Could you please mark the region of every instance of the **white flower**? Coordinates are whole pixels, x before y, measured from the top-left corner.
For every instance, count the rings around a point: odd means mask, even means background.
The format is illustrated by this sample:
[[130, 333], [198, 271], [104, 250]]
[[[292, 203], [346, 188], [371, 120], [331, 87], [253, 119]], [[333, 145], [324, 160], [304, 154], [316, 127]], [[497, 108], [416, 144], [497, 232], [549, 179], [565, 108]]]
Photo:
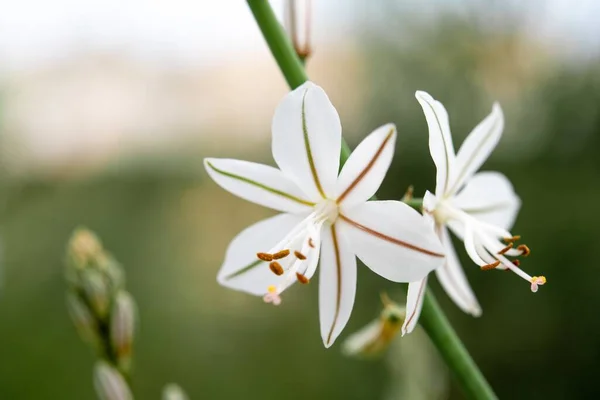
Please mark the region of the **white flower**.
[[249, 162], [227, 159], [205, 159], [205, 166], [211, 177], [223, 188], [244, 199], [283, 212], [281, 214], [254, 224], [237, 235], [228, 247], [223, 265], [218, 275], [218, 281], [228, 287], [264, 297], [265, 301], [278, 305], [281, 301], [281, 293], [296, 281], [308, 284], [321, 258], [319, 283], [321, 335], [326, 348], [332, 344], [347, 322], [353, 306], [356, 287], [356, 256], [377, 274], [396, 282], [410, 282], [420, 279], [443, 262], [443, 251], [438, 239], [419, 213], [399, 201], [367, 201], [378, 189], [392, 160], [396, 136], [395, 127], [390, 124], [380, 127], [363, 140], [347, 161], [338, 176], [341, 141], [341, 127], [338, 114], [322, 88], [308, 82], [286, 95], [277, 108], [272, 122], [272, 152], [279, 169]]
[[[508, 230], [512, 227], [520, 206], [520, 201], [508, 179], [502, 174], [495, 172], [476, 172], [485, 161], [498, 143], [503, 130], [504, 120], [500, 106], [496, 103], [487, 117], [477, 125], [465, 140], [459, 151], [455, 154], [450, 131], [448, 115], [443, 105], [424, 92], [418, 91], [416, 97], [424, 111], [429, 128], [429, 142], [430, 152], [437, 169], [435, 195], [427, 191], [423, 201], [424, 214], [434, 220], [436, 232], [445, 248], [447, 258], [443, 266], [435, 271], [442, 286], [450, 297], [462, 310], [475, 316], [481, 315], [481, 309], [465, 276], [454, 249], [448, 232], [448, 228], [464, 241], [465, 248], [470, 258], [484, 270], [510, 270], [530, 283], [533, 292], [546, 282], [545, 276], [533, 277], [518, 268], [519, 260], [507, 258], [529, 255], [529, 249], [526, 245], [513, 246], [520, 237], [511, 234]], [[426, 284], [426, 278], [421, 281], [410, 283], [407, 304], [407, 318], [402, 330], [403, 334], [413, 331], [420, 313]]]

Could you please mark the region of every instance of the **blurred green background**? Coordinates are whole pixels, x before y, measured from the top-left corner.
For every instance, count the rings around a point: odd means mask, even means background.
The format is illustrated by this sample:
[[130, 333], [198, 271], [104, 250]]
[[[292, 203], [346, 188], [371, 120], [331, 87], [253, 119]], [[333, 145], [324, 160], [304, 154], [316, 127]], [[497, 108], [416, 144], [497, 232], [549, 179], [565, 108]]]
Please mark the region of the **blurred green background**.
[[[209, 155], [272, 163], [269, 151], [270, 115], [286, 89], [244, 6], [238, 5], [258, 50], [233, 56], [215, 66], [159, 68], [141, 78], [134, 71], [147, 71], [147, 63], [137, 60], [119, 79], [141, 80], [140, 118], [93, 129], [112, 115], [75, 113], [79, 103], [93, 100], [94, 78], [88, 63], [111, 71], [115, 58], [128, 58], [127, 50], [117, 50], [108, 58], [86, 51], [36, 75], [5, 72], [0, 90], [0, 153], [5, 157], [1, 232], [3, 252], [0, 297], [0, 399], [95, 399], [91, 379], [93, 355], [78, 337], [65, 310], [64, 249], [72, 230], [81, 224], [95, 231], [127, 271], [127, 286], [139, 305], [141, 328], [136, 340], [133, 389], [138, 399], [158, 398], [163, 385], [174, 380], [194, 399], [338, 399], [463, 398], [424, 338], [398, 338], [387, 357], [368, 362], [345, 358], [340, 351], [342, 339], [374, 318], [380, 310], [379, 291], [386, 290], [397, 302], [404, 302], [404, 285], [393, 284], [360, 267], [356, 306], [344, 334], [330, 350], [323, 349], [318, 330], [317, 284], [291, 290], [280, 308], [265, 306], [261, 300], [217, 286], [216, 275], [229, 240], [244, 227], [272, 213], [220, 190], [203, 171], [202, 158]], [[426, 122], [413, 95], [416, 89], [426, 90], [447, 106], [456, 146], [489, 111], [494, 100], [500, 101], [506, 115], [506, 133], [484, 170], [498, 170], [508, 175], [524, 204], [512, 233], [521, 235], [533, 252], [521, 265], [532, 275], [545, 275], [549, 281], [535, 296], [521, 280], [509, 274], [481, 272], [471, 264], [458, 243], [457, 248], [484, 311], [479, 320], [460, 313], [434, 281], [432, 288], [468, 349], [502, 399], [593, 399], [600, 393], [594, 380], [600, 371], [600, 332], [597, 261], [594, 254], [600, 244], [600, 156], [600, 58], [587, 47], [574, 54], [568, 40], [541, 39], [527, 30], [532, 6], [462, 1], [421, 11], [416, 2], [368, 6], [354, 1], [354, 13], [328, 38], [336, 14], [333, 6], [315, 20], [314, 58], [307, 63], [310, 76], [327, 90], [341, 117], [345, 135], [353, 148], [369, 131], [390, 120], [398, 124], [397, 156], [378, 196], [399, 199], [411, 183], [417, 196], [433, 186], [434, 170], [428, 152]], [[33, 122], [56, 109], [56, 91], [43, 78], [60, 87], [75, 76], [83, 83], [60, 97], [67, 135], [52, 136], [64, 125], [38, 127], [40, 135], [26, 135]], [[131, 142], [127, 128], [98, 157], [94, 140], [81, 140], [50, 158], [29, 148], [50, 149], [71, 138], [121, 132], [119, 123], [133, 125], [142, 135]], [[157, 93], [174, 97], [173, 105], [190, 109], [172, 124], [160, 125], [154, 118], [172, 99], [153, 105], [149, 99]], [[199, 122], [192, 118], [196, 106], [212, 116]], [[164, 91], [149, 90], [159, 82]], [[68, 126], [71, 114], [79, 123]]]

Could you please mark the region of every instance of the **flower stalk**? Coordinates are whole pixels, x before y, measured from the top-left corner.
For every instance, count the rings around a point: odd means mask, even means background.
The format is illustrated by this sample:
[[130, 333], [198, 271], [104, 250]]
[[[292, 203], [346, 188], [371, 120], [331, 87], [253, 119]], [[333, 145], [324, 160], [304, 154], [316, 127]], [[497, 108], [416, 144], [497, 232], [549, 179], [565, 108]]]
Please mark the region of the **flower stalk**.
[[[104, 250], [100, 241], [95, 234], [88, 230], [79, 228], [73, 234], [67, 246], [66, 267], [66, 275], [69, 286], [67, 293], [67, 306], [72, 319], [83, 341], [92, 347], [98, 358], [94, 374], [95, 387], [100, 398], [109, 400], [125, 398], [130, 398], [129, 382], [131, 378], [131, 363], [132, 349], [137, 322], [137, 310], [134, 299], [124, 288], [124, 273], [122, 268], [112, 256]], [[119, 387], [118, 393], [128, 393], [127, 396], [114, 394], [104, 388]]]
[[[426, 291], [420, 321], [443, 358], [453, 372], [466, 395], [473, 399], [492, 399], [496, 398], [491, 388], [459, 339], [430, 291]], [[294, 50], [293, 46], [279, 22], [267, 0], [248, 0], [247, 2], [264, 37], [289, 86], [293, 89], [308, 81], [308, 77], [301, 61]], [[351, 152], [346, 142], [343, 139], [340, 157], [342, 166], [347, 159]], [[413, 207], [420, 208], [422, 202], [417, 199], [412, 199], [409, 204]]]
[[[134, 400], [130, 386], [132, 367], [133, 345], [138, 324], [138, 312], [134, 298], [125, 289], [125, 274], [121, 266], [103, 247], [98, 237], [88, 229], [78, 228], [73, 234], [67, 246], [65, 276], [69, 286], [66, 299], [68, 311], [82, 340], [92, 348], [98, 359], [94, 365], [93, 382], [99, 400]], [[186, 400], [187, 398], [181, 389], [171, 384], [165, 388], [164, 400]]]

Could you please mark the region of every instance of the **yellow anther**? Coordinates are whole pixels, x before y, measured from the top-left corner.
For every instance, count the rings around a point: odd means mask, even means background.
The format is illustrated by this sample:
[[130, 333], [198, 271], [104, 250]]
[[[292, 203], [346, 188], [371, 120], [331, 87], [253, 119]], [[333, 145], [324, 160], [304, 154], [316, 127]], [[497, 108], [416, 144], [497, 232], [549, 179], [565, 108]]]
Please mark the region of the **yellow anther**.
[[275, 286], [273, 285], [269, 285], [267, 289], [268, 293], [276, 293], [277, 290]]
[[273, 255], [272, 255], [268, 253], [263, 253], [259, 252], [258, 254], [257, 252], [257, 256], [260, 260], [264, 261], [269, 262], [273, 260]]
[[300, 252], [298, 251], [294, 251], [294, 255], [300, 260], [305, 260], [306, 258], [306, 256]]
[[273, 254], [272, 256], [274, 260], [281, 259], [286, 257], [290, 254], [290, 250], [286, 249]]

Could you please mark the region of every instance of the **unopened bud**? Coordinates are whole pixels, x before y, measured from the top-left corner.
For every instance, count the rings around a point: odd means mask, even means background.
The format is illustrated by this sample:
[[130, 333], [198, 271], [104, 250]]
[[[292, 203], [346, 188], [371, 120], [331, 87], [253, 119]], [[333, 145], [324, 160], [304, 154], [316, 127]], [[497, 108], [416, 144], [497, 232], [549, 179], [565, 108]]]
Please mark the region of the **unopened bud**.
[[111, 287], [115, 290], [121, 288], [125, 285], [125, 274], [122, 268], [118, 262], [111, 256], [103, 252], [97, 259], [97, 266], [100, 271], [105, 275], [108, 280]]
[[93, 261], [98, 255], [102, 253], [102, 244], [96, 235], [90, 230], [83, 228], [78, 228], [73, 233], [68, 245], [68, 252], [70, 259], [74, 266], [81, 268], [85, 267], [89, 263]]
[[93, 311], [98, 318], [103, 319], [107, 316], [109, 310], [110, 300], [110, 289], [104, 276], [98, 271], [90, 269], [82, 270], [81, 281], [84, 293]]
[[171, 383], [165, 386], [162, 397], [162, 400], [187, 400], [189, 399], [185, 392], [183, 391], [179, 385]]
[[413, 199], [414, 191], [414, 186], [412, 185], [410, 185], [407, 189], [404, 195], [401, 200], [403, 202], [411, 201]]
[[384, 308], [381, 313], [380, 317], [351, 335], [344, 341], [342, 350], [347, 356], [370, 357], [374, 357], [378, 356], [386, 350], [399, 331], [403, 323], [406, 316], [406, 310], [390, 300], [385, 296]]
[[100, 400], [133, 400], [133, 395], [125, 380], [118, 370], [103, 361], [96, 362], [94, 369], [94, 386], [97, 394]]
[[130, 367], [132, 351], [132, 346], [134, 337], [137, 314], [137, 309], [133, 297], [127, 292], [123, 291], [119, 291], [115, 299], [111, 314], [110, 327], [110, 337], [112, 346], [120, 368], [127, 371]]
[[68, 292], [67, 295], [66, 300], [68, 311], [79, 335], [83, 341], [90, 344], [95, 347], [99, 345], [100, 339], [98, 335], [96, 320], [88, 307], [75, 292]]
[[286, 0], [285, 2], [284, 17], [284, 27], [289, 34], [294, 48], [297, 54], [301, 60], [305, 60], [311, 55], [311, 7], [310, 0]]

